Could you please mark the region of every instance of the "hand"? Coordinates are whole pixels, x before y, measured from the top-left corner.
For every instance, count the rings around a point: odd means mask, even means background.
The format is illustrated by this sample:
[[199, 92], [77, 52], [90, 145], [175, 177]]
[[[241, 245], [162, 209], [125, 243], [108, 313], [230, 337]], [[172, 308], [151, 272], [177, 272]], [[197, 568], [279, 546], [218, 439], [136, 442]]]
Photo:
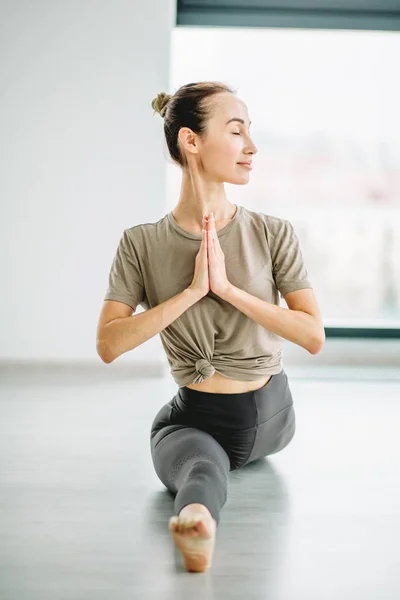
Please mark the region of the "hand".
[[214, 214], [210, 212], [210, 216], [206, 219], [207, 235], [208, 257], [208, 266], [210, 290], [220, 297], [223, 297], [229, 289], [231, 285], [227, 278], [225, 264], [225, 257], [219, 242], [215, 226]]
[[199, 251], [196, 256], [194, 274], [192, 282], [188, 288], [199, 294], [199, 300], [206, 295], [210, 289], [208, 267], [208, 249], [206, 223], [206, 217], [203, 215], [202, 228], [202, 239]]

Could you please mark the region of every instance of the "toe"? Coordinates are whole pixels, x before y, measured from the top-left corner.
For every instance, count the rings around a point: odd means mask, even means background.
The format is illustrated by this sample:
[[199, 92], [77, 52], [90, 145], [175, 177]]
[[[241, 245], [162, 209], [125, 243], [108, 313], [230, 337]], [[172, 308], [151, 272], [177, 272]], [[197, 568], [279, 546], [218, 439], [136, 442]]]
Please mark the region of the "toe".
[[169, 523], [169, 529], [174, 532], [178, 531], [179, 529], [179, 518], [176, 516], [174, 516], [170, 518]]

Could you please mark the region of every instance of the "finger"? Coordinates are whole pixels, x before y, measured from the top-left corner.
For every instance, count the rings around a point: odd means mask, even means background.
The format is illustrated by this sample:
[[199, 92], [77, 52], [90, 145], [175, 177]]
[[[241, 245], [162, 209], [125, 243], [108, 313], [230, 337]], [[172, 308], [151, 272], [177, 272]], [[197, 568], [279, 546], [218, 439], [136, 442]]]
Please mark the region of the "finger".
[[216, 230], [215, 219], [212, 212], [211, 223], [211, 227], [215, 235], [214, 236], [216, 240], [218, 238]]
[[213, 240], [217, 243], [219, 242], [215, 226], [215, 221], [213, 213], [211, 213], [210, 220], [210, 228], [212, 232], [213, 238]]
[[206, 229], [202, 229], [202, 247], [203, 251], [207, 251], [207, 233]]
[[208, 248], [210, 253], [214, 254], [215, 248], [214, 250], [213, 233], [212, 231], [208, 231], [207, 235], [208, 237]]
[[208, 231], [208, 235], [210, 238], [212, 243], [214, 244], [216, 240], [216, 236], [215, 227], [214, 229], [211, 223], [210, 224], [210, 229]]

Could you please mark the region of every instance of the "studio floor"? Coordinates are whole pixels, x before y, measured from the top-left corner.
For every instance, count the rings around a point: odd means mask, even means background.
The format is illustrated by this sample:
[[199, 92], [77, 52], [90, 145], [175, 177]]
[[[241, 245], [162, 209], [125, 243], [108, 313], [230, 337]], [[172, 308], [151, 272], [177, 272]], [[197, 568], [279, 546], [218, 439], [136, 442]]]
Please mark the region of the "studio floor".
[[157, 410], [173, 396], [177, 388], [171, 376], [125, 379], [97, 377], [96, 372], [62, 375], [32, 372], [25, 375], [2, 374], [0, 390], [0, 599], [5, 600], [101, 600], [150, 599], [343, 600], [398, 600], [400, 596], [400, 371], [366, 370], [339, 372], [333, 367], [315, 375], [286, 367], [296, 412], [296, 433], [290, 444], [280, 452], [229, 474], [228, 501], [222, 509], [212, 567], [205, 573], [188, 573], [168, 531], [168, 519], [173, 515], [173, 499], [154, 472], [150, 451], [150, 427]]

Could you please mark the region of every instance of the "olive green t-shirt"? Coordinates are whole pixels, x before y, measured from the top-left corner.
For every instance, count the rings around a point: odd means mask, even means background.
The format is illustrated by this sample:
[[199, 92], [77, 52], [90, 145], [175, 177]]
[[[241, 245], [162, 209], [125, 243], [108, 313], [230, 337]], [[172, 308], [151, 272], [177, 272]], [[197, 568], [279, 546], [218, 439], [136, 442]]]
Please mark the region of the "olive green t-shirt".
[[[255, 380], [282, 371], [282, 346], [284, 339], [275, 333], [261, 326], [227, 301], [210, 292], [159, 333], [174, 380], [180, 387], [193, 383], [200, 383], [217, 372], [229, 378], [245, 381]], [[124, 230], [111, 266], [108, 286], [104, 299], [120, 301], [135, 309], [139, 304], [147, 311], [185, 290], [192, 283], [196, 256], [200, 248], [202, 237], [182, 229], [175, 220], [171, 211], [157, 222], [140, 224]], [[227, 278], [235, 286], [265, 301], [279, 306], [279, 296], [303, 288], [312, 288], [304, 262], [298, 238], [291, 223], [287, 220], [249, 210], [237, 204], [237, 210], [232, 220], [217, 233], [225, 258]]]

